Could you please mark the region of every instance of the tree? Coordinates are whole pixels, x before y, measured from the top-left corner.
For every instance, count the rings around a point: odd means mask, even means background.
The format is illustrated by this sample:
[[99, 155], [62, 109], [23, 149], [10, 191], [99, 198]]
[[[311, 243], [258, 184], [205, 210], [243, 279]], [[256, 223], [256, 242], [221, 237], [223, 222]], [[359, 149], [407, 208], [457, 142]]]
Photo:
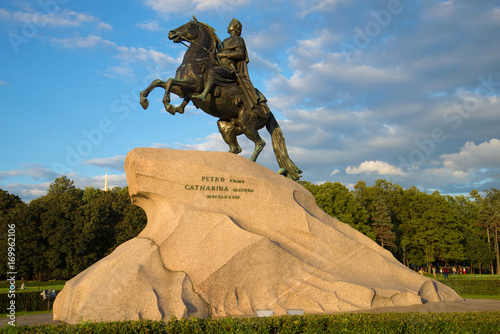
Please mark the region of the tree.
[[137, 236], [145, 227], [147, 223], [147, 218], [145, 213], [143, 209], [135, 205], [130, 202], [130, 197], [128, 191], [128, 187], [125, 187], [118, 192], [120, 200], [119, 202], [124, 203], [122, 212], [123, 218], [115, 227], [115, 238], [116, 236], [115, 245], [113, 250], [119, 245]]
[[406, 220], [402, 222], [401, 227], [402, 234], [401, 245], [407, 249], [408, 259], [411, 263], [418, 265], [429, 264], [437, 259], [442, 261], [459, 260], [464, 259], [463, 238], [463, 228], [455, 218], [450, 204], [446, 199], [437, 192], [430, 195], [410, 189], [408, 194], [407, 203], [409, 203]]
[[102, 191], [92, 198], [86, 203], [80, 206], [75, 217], [74, 228], [78, 236], [75, 240], [76, 246], [76, 253], [71, 255], [71, 261], [73, 265], [72, 275], [79, 273], [108, 254], [110, 249], [115, 245], [115, 226], [123, 219], [122, 208], [114, 206], [117, 200], [117, 194], [111, 191]]
[[466, 236], [466, 244], [465, 251], [467, 259], [471, 261], [471, 272], [474, 272], [473, 268], [475, 264], [476, 264], [480, 274], [483, 267], [483, 264], [489, 264], [495, 256], [493, 251], [490, 248], [487, 241], [481, 233], [475, 233], [471, 231], [471, 235]]
[[[0, 248], [5, 254], [2, 261], [0, 261], [0, 276], [5, 277], [6, 273], [10, 271], [17, 271], [19, 268], [19, 256], [18, 252], [20, 244], [16, 240], [19, 236], [19, 223], [25, 209], [26, 205], [17, 195], [10, 194], [6, 191], [0, 189]], [[7, 258], [13, 256], [6, 256], [9, 252], [9, 241], [9, 230], [11, 230], [15, 243], [14, 250], [15, 257], [14, 255], [15, 261], [14, 265], [15, 270], [10, 270]]]
[[[55, 179], [50, 185], [45, 195], [33, 200], [27, 205], [18, 197], [0, 189], [0, 226], [1, 236], [6, 235], [8, 224], [16, 223], [16, 255], [18, 274], [27, 279], [34, 275], [40, 280], [45, 272], [48, 278], [71, 278], [112, 252], [116, 247], [139, 234], [146, 225], [147, 219], [143, 210], [131, 203], [127, 187], [123, 188], [116, 187], [109, 191], [102, 191], [93, 187], [87, 187], [83, 190], [76, 187], [71, 179], [64, 176]], [[0, 274], [6, 274], [6, 261], [0, 263]], [[0, 247], [7, 249], [7, 238], [0, 238]]]
[[369, 214], [369, 223], [373, 228], [377, 237], [377, 241], [385, 248], [391, 249], [395, 254], [404, 264], [405, 260], [405, 255], [404, 248], [400, 247], [400, 233], [399, 229], [400, 221], [400, 214], [403, 204], [403, 189], [399, 185], [395, 185], [383, 179], [378, 179], [373, 186], [367, 186], [365, 181], [358, 181], [354, 188], [354, 193], [356, 198], [365, 208]]
[[315, 196], [316, 201], [319, 207], [332, 216], [337, 218], [341, 221], [350, 225], [357, 230], [374, 240], [375, 240], [375, 234], [372, 227], [368, 223], [369, 216], [367, 211], [348, 189], [345, 186], [338, 182], [335, 183], [327, 182], [318, 187]]
[[82, 199], [84, 203], [88, 203], [99, 196], [102, 192], [103, 191], [99, 189], [94, 187], [85, 187], [85, 190], [84, 188]]
[[31, 201], [28, 206], [28, 211], [25, 223], [22, 227], [21, 232], [26, 239], [22, 246], [23, 250], [27, 253], [23, 261], [29, 269], [29, 271], [25, 273], [27, 277], [35, 275], [38, 280], [42, 280], [42, 273], [47, 271], [48, 267], [46, 255], [49, 246], [47, 241], [43, 235], [43, 229], [42, 218], [48, 209], [45, 205], [45, 197], [41, 197]]
[[4, 217], [8, 214], [9, 210], [13, 208], [17, 205], [21, 203], [22, 203], [22, 201], [19, 196], [13, 194], [9, 194], [7, 191], [0, 189], [0, 219]]
[[[500, 227], [500, 191], [494, 188], [490, 189], [492, 190], [487, 190], [484, 199], [480, 201], [479, 218], [478, 224], [486, 229], [488, 242], [491, 245], [492, 242], [496, 260], [496, 274], [500, 273], [500, 263], [499, 240], [498, 236]], [[493, 240], [491, 242], [489, 237], [492, 237]], [[490, 236], [491, 232], [492, 236]]]
[[380, 243], [383, 248], [396, 248], [395, 242], [396, 236], [392, 229], [393, 229], [393, 226], [387, 207], [383, 198], [378, 198], [375, 204], [374, 212], [371, 215], [373, 228], [377, 239]]
[[55, 181], [50, 184], [47, 193], [49, 195], [57, 196], [55, 195], [61, 195], [68, 192], [74, 191], [76, 188], [74, 185], [74, 181], [70, 179], [65, 176], [61, 176], [63, 177], [56, 178]]
[[83, 191], [75, 187], [73, 181], [64, 176], [56, 179], [50, 186], [46, 196], [43, 196], [41, 199], [44, 210], [41, 215], [42, 236], [47, 241], [47, 249], [45, 253], [48, 269], [52, 272], [52, 276], [59, 278], [69, 278], [78, 273], [78, 268], [76, 259], [78, 240], [81, 236], [79, 232], [75, 227], [78, 209], [82, 204]]

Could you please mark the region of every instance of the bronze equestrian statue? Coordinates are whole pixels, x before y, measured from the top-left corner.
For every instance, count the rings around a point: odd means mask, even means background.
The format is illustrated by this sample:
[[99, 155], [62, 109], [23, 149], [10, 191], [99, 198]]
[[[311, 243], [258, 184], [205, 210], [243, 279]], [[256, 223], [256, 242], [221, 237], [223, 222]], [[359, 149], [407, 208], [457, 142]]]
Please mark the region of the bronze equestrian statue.
[[[296, 181], [300, 179], [302, 171], [289, 158], [283, 134], [274, 116], [267, 105], [265, 96], [254, 88], [249, 78], [247, 67], [248, 56], [244, 40], [240, 37], [242, 26], [238, 20], [233, 19], [228, 28], [229, 37], [221, 43], [213, 28], [193, 17], [191, 21], [169, 32], [169, 39], [177, 43], [190, 42], [182, 63], [177, 69], [175, 78], [171, 78], [166, 81], [156, 79], [145, 90], [140, 93], [140, 104], [146, 110], [150, 102], [146, 98], [155, 87], [163, 87], [165, 91], [163, 102], [166, 110], [173, 115], [177, 113], [183, 113], [186, 106], [191, 100], [196, 107], [213, 116], [219, 118], [217, 125], [224, 140], [230, 147], [229, 152], [239, 154], [242, 150], [237, 141], [237, 136], [242, 134], [255, 143], [255, 149], [250, 160], [255, 161], [266, 144], [257, 131], [265, 126], [271, 135], [274, 152], [280, 168], [280, 173]], [[182, 103], [178, 106], [170, 105], [170, 95], [171, 91], [183, 99]]]

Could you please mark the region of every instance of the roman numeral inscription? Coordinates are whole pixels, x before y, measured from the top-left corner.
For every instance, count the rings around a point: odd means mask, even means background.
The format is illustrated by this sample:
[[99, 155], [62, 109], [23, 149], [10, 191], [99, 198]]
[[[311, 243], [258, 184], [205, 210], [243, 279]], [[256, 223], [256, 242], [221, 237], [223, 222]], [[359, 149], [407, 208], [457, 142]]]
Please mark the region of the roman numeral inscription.
[[184, 187], [185, 190], [205, 193], [207, 199], [241, 199], [241, 194], [245, 193], [249, 194], [254, 193], [254, 189], [248, 186], [246, 180], [242, 179], [211, 176], [202, 176], [200, 182], [197, 184], [186, 184]]

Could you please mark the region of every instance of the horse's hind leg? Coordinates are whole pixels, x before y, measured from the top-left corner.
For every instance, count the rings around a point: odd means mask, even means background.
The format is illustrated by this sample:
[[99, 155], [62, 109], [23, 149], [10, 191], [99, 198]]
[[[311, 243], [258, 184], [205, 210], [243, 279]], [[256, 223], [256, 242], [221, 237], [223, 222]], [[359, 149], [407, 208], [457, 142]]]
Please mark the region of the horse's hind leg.
[[238, 143], [237, 139], [237, 135], [241, 134], [241, 131], [232, 122], [219, 120], [217, 123], [220, 132], [224, 141], [228, 144], [230, 148], [229, 152], [237, 154], [241, 152], [242, 150]]
[[146, 110], [147, 109], [149, 105], [149, 100], [148, 102], [147, 98], [149, 94], [153, 89], [157, 87], [161, 87], [165, 88], [167, 83], [163, 81], [158, 79], [155, 79], [146, 89], [140, 92], [140, 103], [142, 107]]
[[247, 138], [254, 142], [255, 144], [255, 148], [253, 153], [249, 160], [251, 160], [255, 162], [266, 144], [265, 142], [260, 136], [258, 132], [255, 128], [247, 126], [243, 129], [243, 132]]

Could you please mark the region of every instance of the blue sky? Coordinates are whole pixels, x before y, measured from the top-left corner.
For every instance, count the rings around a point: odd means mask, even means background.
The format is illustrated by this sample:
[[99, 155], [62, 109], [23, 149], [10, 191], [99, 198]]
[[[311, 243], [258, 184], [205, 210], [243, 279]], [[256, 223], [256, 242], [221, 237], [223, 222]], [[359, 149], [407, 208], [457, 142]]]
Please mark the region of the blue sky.
[[[93, 1], [47, 0], [30, 1], [4, 0], [0, 6], [0, 109], [2, 124], [0, 154], [0, 188], [20, 196], [27, 201], [45, 194], [50, 183], [59, 175], [67, 175], [79, 187], [103, 187], [105, 168], [108, 168], [110, 186], [126, 186], [123, 164], [126, 153], [136, 147], [160, 147], [187, 150], [224, 151], [228, 149], [218, 133], [215, 119], [190, 105], [185, 114], [172, 116], [163, 110], [161, 87], [150, 94], [150, 108], [145, 112], [138, 103], [139, 92], [156, 78], [166, 79], [174, 75], [186, 48], [167, 39], [168, 31], [189, 21], [193, 15], [214, 27], [222, 40], [227, 37], [226, 27], [233, 17], [241, 21], [250, 59], [249, 72], [254, 85], [264, 93], [283, 130], [291, 157], [304, 172], [303, 179], [315, 183], [340, 182], [351, 188], [359, 179], [371, 184], [380, 177], [406, 187], [414, 185], [425, 191], [455, 194], [500, 187], [500, 5], [497, 1], [341, 0], [157, 0]], [[277, 170], [268, 134], [263, 129], [261, 135], [268, 144], [258, 161], [270, 169]], [[244, 156], [249, 157], [254, 149], [251, 142], [240, 136]]]

